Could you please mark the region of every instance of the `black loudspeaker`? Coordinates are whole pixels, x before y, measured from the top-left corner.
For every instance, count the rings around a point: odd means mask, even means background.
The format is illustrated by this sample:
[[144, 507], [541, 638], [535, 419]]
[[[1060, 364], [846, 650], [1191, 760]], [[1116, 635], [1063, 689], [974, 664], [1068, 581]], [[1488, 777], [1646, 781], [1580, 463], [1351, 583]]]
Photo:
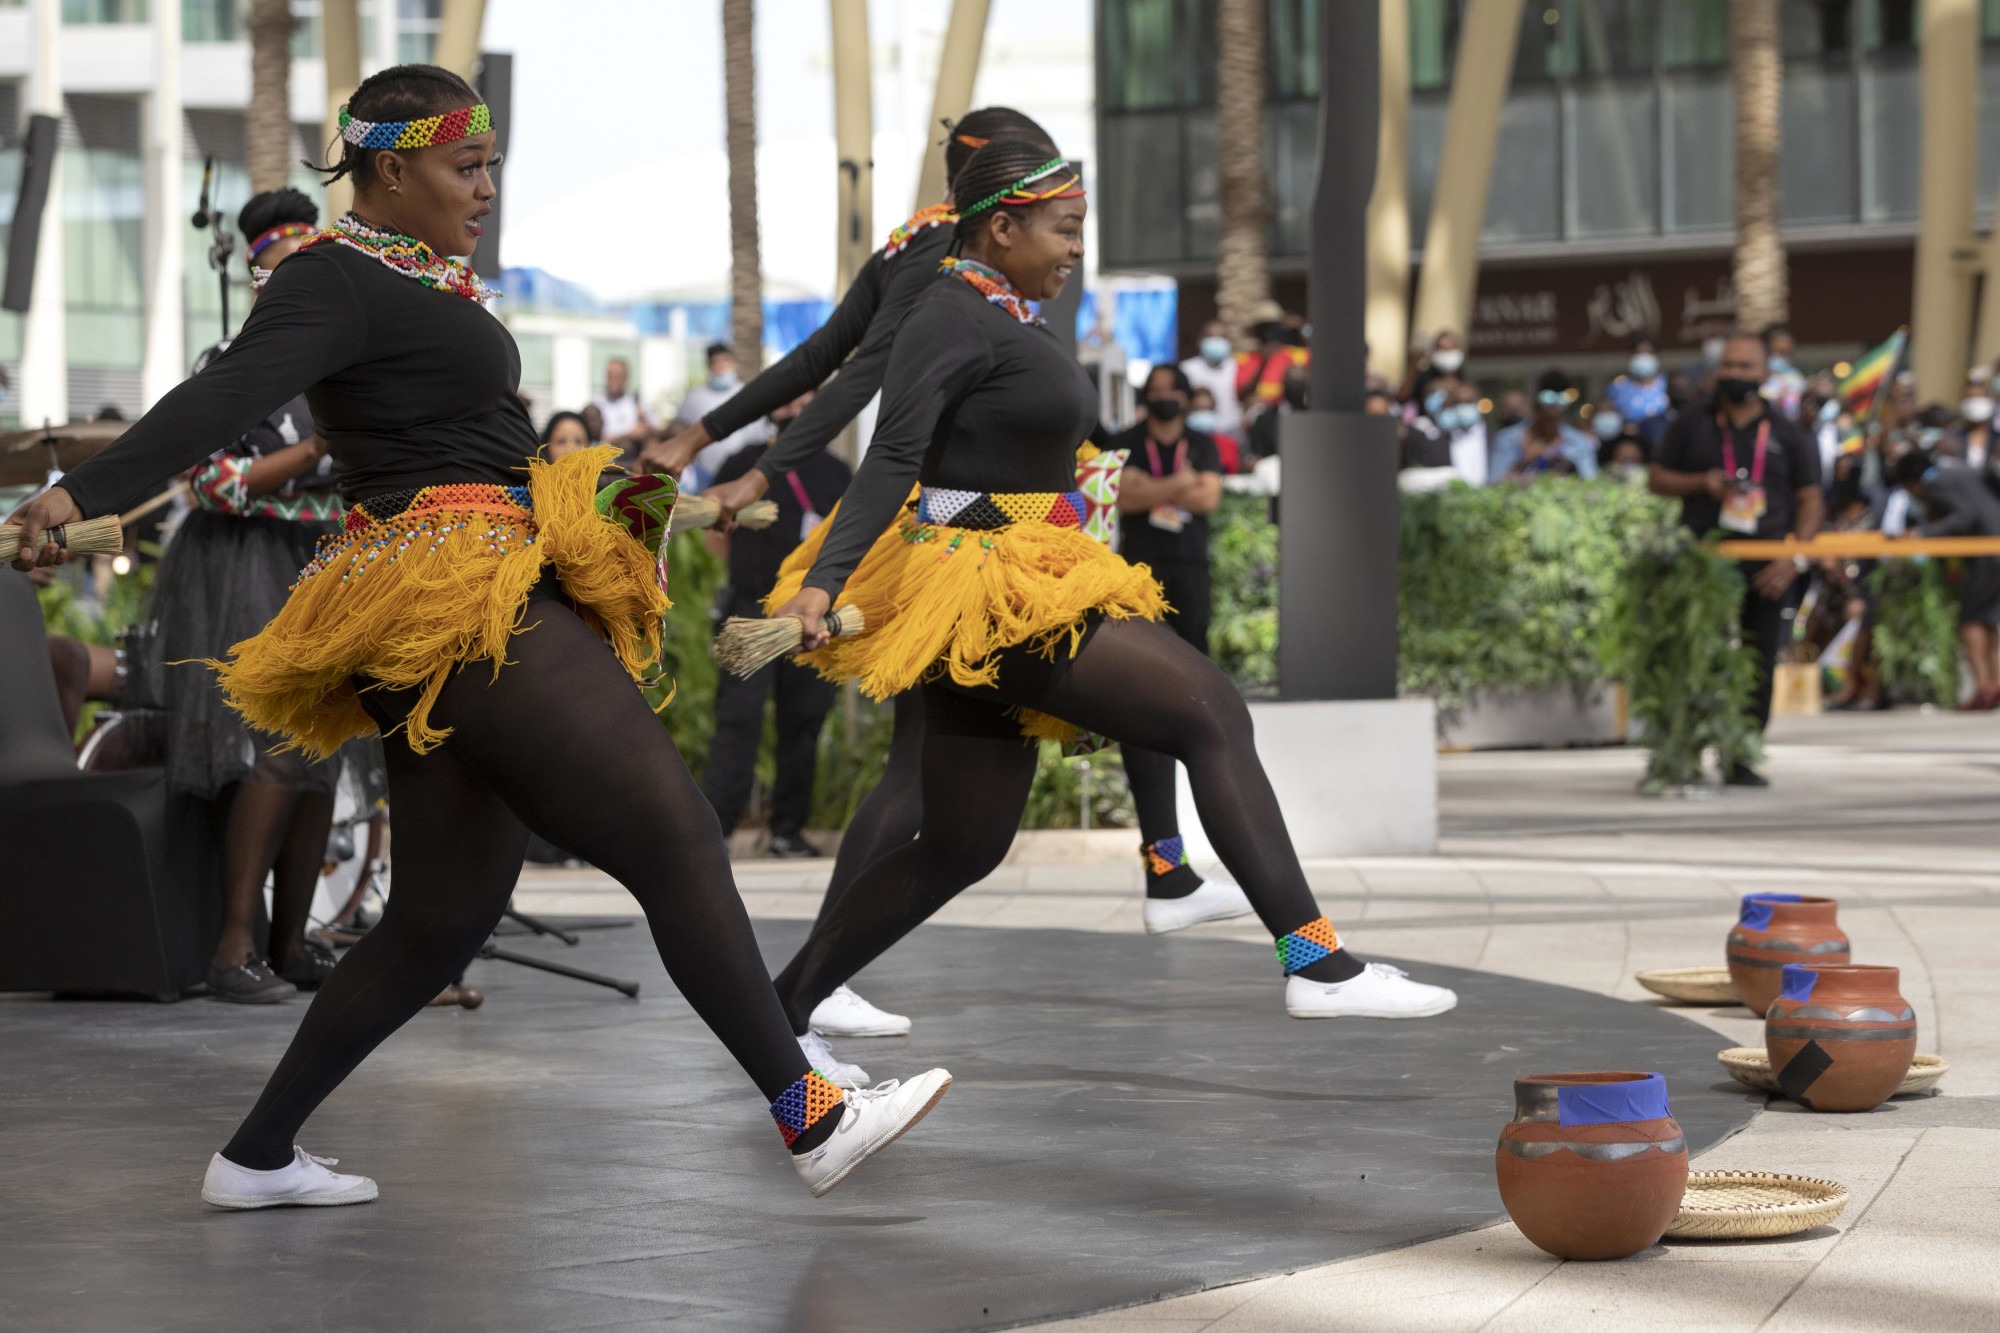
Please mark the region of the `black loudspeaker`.
[[[486, 53], [481, 56], [481, 67], [477, 83], [480, 94], [489, 108], [496, 130], [496, 152], [504, 153], [508, 145], [508, 128], [511, 122], [512, 55], [505, 53]], [[472, 269], [484, 280], [497, 284], [501, 275], [500, 242], [506, 194], [503, 179], [504, 165], [492, 173], [498, 195], [491, 205], [492, 211], [485, 221], [485, 232], [472, 257]]]
[[23, 165], [9, 241], [4, 291], [0, 293], [0, 308], [26, 314], [30, 306], [42, 215], [47, 202], [58, 148], [59, 118], [36, 113], [30, 117], [23, 147]]

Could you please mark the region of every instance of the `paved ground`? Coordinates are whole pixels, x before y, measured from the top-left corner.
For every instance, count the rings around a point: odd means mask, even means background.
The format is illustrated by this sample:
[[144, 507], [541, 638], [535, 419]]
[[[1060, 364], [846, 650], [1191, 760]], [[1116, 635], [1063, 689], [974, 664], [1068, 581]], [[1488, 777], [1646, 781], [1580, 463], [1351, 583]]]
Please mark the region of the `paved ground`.
[[[1616, 1266], [1557, 1263], [1502, 1226], [1077, 1321], [1064, 1327], [1250, 1330], [1304, 1328], [1468, 1330], [1615, 1318], [1644, 1328], [1991, 1329], [2000, 1316], [2000, 1024], [1992, 1020], [2000, 992], [2000, 717], [1899, 713], [1781, 720], [1772, 733], [1769, 792], [1736, 792], [1712, 802], [1646, 801], [1633, 796], [1640, 761], [1620, 750], [1442, 756], [1443, 845], [1439, 857], [1319, 862], [1309, 869], [1331, 915], [1358, 949], [1563, 984], [1648, 1004], [1634, 970], [1717, 962], [1740, 893], [1771, 888], [1836, 895], [1858, 960], [1895, 964], [1920, 1019], [1920, 1046], [1952, 1061], [1941, 1097], [1851, 1117], [1813, 1116], [1777, 1104], [1699, 1165], [1772, 1169], [1838, 1178], [1855, 1198], [1832, 1232], [1779, 1243], [1667, 1246]], [[1074, 845], [1061, 865], [1012, 864], [950, 906], [939, 920], [973, 926], [1131, 932], [1138, 926], [1136, 857], [1081, 865]], [[815, 912], [825, 867], [746, 861], [739, 877], [754, 914], [795, 919]], [[623, 911], [621, 892], [593, 876], [540, 871], [522, 904], [564, 911]], [[1717, 1048], [1761, 1040], [1747, 1011], [1682, 1010], [1718, 1031]], [[1222, 926], [1206, 932], [1262, 940], [1259, 931]]]

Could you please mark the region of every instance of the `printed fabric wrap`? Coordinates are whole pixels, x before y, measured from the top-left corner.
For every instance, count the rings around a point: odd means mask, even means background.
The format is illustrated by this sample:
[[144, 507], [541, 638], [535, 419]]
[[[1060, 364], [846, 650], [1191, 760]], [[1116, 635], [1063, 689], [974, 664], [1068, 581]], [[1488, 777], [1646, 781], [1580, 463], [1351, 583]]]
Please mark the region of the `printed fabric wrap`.
[[393, 512], [361, 501], [350, 508], [343, 532], [324, 540], [277, 616], [260, 633], [231, 647], [229, 661], [212, 661], [226, 699], [252, 727], [284, 737], [282, 746], [324, 759], [347, 741], [377, 731], [357, 696], [357, 678], [419, 695], [401, 728], [411, 749], [423, 754], [445, 740], [450, 730], [433, 726], [429, 718], [444, 684], [460, 667], [484, 661], [496, 676], [505, 663], [508, 640], [521, 630], [530, 593], [551, 566], [578, 613], [605, 641], [635, 681], [646, 680], [658, 656], [663, 616], [670, 604], [661, 586], [657, 554], [596, 507], [597, 478], [616, 457], [616, 448], [597, 445], [552, 462], [529, 461], [526, 486], [448, 485], [425, 488]]

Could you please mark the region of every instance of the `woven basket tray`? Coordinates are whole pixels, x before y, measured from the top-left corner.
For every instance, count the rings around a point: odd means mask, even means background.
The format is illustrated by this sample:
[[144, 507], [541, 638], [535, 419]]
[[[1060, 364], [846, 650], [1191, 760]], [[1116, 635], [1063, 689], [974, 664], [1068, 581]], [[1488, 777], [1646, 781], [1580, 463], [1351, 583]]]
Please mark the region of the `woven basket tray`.
[[1746, 1239], [1788, 1236], [1829, 1224], [1839, 1217], [1850, 1199], [1847, 1188], [1835, 1182], [1782, 1173], [1725, 1171], [1690, 1171], [1681, 1210], [1665, 1234], [1671, 1239]]
[[1651, 970], [1635, 973], [1635, 980], [1643, 987], [1678, 1003], [1723, 1005], [1739, 1003], [1739, 998], [1727, 967], [1703, 967]]
[[[1775, 1093], [1781, 1091], [1771, 1071], [1767, 1050], [1760, 1048], [1734, 1047], [1718, 1052], [1718, 1060], [1732, 1077], [1746, 1086], [1762, 1091]], [[1894, 1096], [1905, 1096], [1930, 1092], [1949, 1069], [1948, 1063], [1939, 1055], [1918, 1053]]]

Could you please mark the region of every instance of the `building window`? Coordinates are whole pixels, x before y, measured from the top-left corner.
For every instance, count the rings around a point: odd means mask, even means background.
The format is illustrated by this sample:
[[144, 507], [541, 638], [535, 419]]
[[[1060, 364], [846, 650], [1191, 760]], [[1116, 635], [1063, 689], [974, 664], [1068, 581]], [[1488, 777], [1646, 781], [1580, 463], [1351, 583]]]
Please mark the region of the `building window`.
[[1320, 90], [1319, 63], [1320, 54], [1319, 19], [1320, 6], [1317, 0], [1274, 0], [1268, 18], [1269, 74], [1275, 96], [1285, 100], [1317, 98]]
[[397, 0], [397, 57], [401, 63], [428, 63], [433, 60], [439, 33], [442, 26], [442, 0]]
[[142, 24], [150, 19], [150, 8], [148, 0], [62, 0], [62, 21], [68, 25], [80, 25]]
[[[1099, 14], [1104, 48], [1104, 97], [1108, 110], [1138, 110], [1178, 106], [1182, 89], [1179, 33], [1183, 0], [1104, 0]], [[401, 0], [407, 11], [414, 0]]]
[[1661, 63], [1668, 68], [1727, 65], [1730, 53], [1730, 31], [1729, 0], [1676, 0], [1665, 6], [1661, 26]]
[[190, 43], [224, 43], [247, 39], [245, 22], [248, 0], [182, 0], [182, 39]]
[[1524, 10], [1515, 71], [1516, 79], [1552, 78], [1557, 79], [1651, 73], [1655, 63], [1659, 18], [1656, 0], [1530, 0]]

